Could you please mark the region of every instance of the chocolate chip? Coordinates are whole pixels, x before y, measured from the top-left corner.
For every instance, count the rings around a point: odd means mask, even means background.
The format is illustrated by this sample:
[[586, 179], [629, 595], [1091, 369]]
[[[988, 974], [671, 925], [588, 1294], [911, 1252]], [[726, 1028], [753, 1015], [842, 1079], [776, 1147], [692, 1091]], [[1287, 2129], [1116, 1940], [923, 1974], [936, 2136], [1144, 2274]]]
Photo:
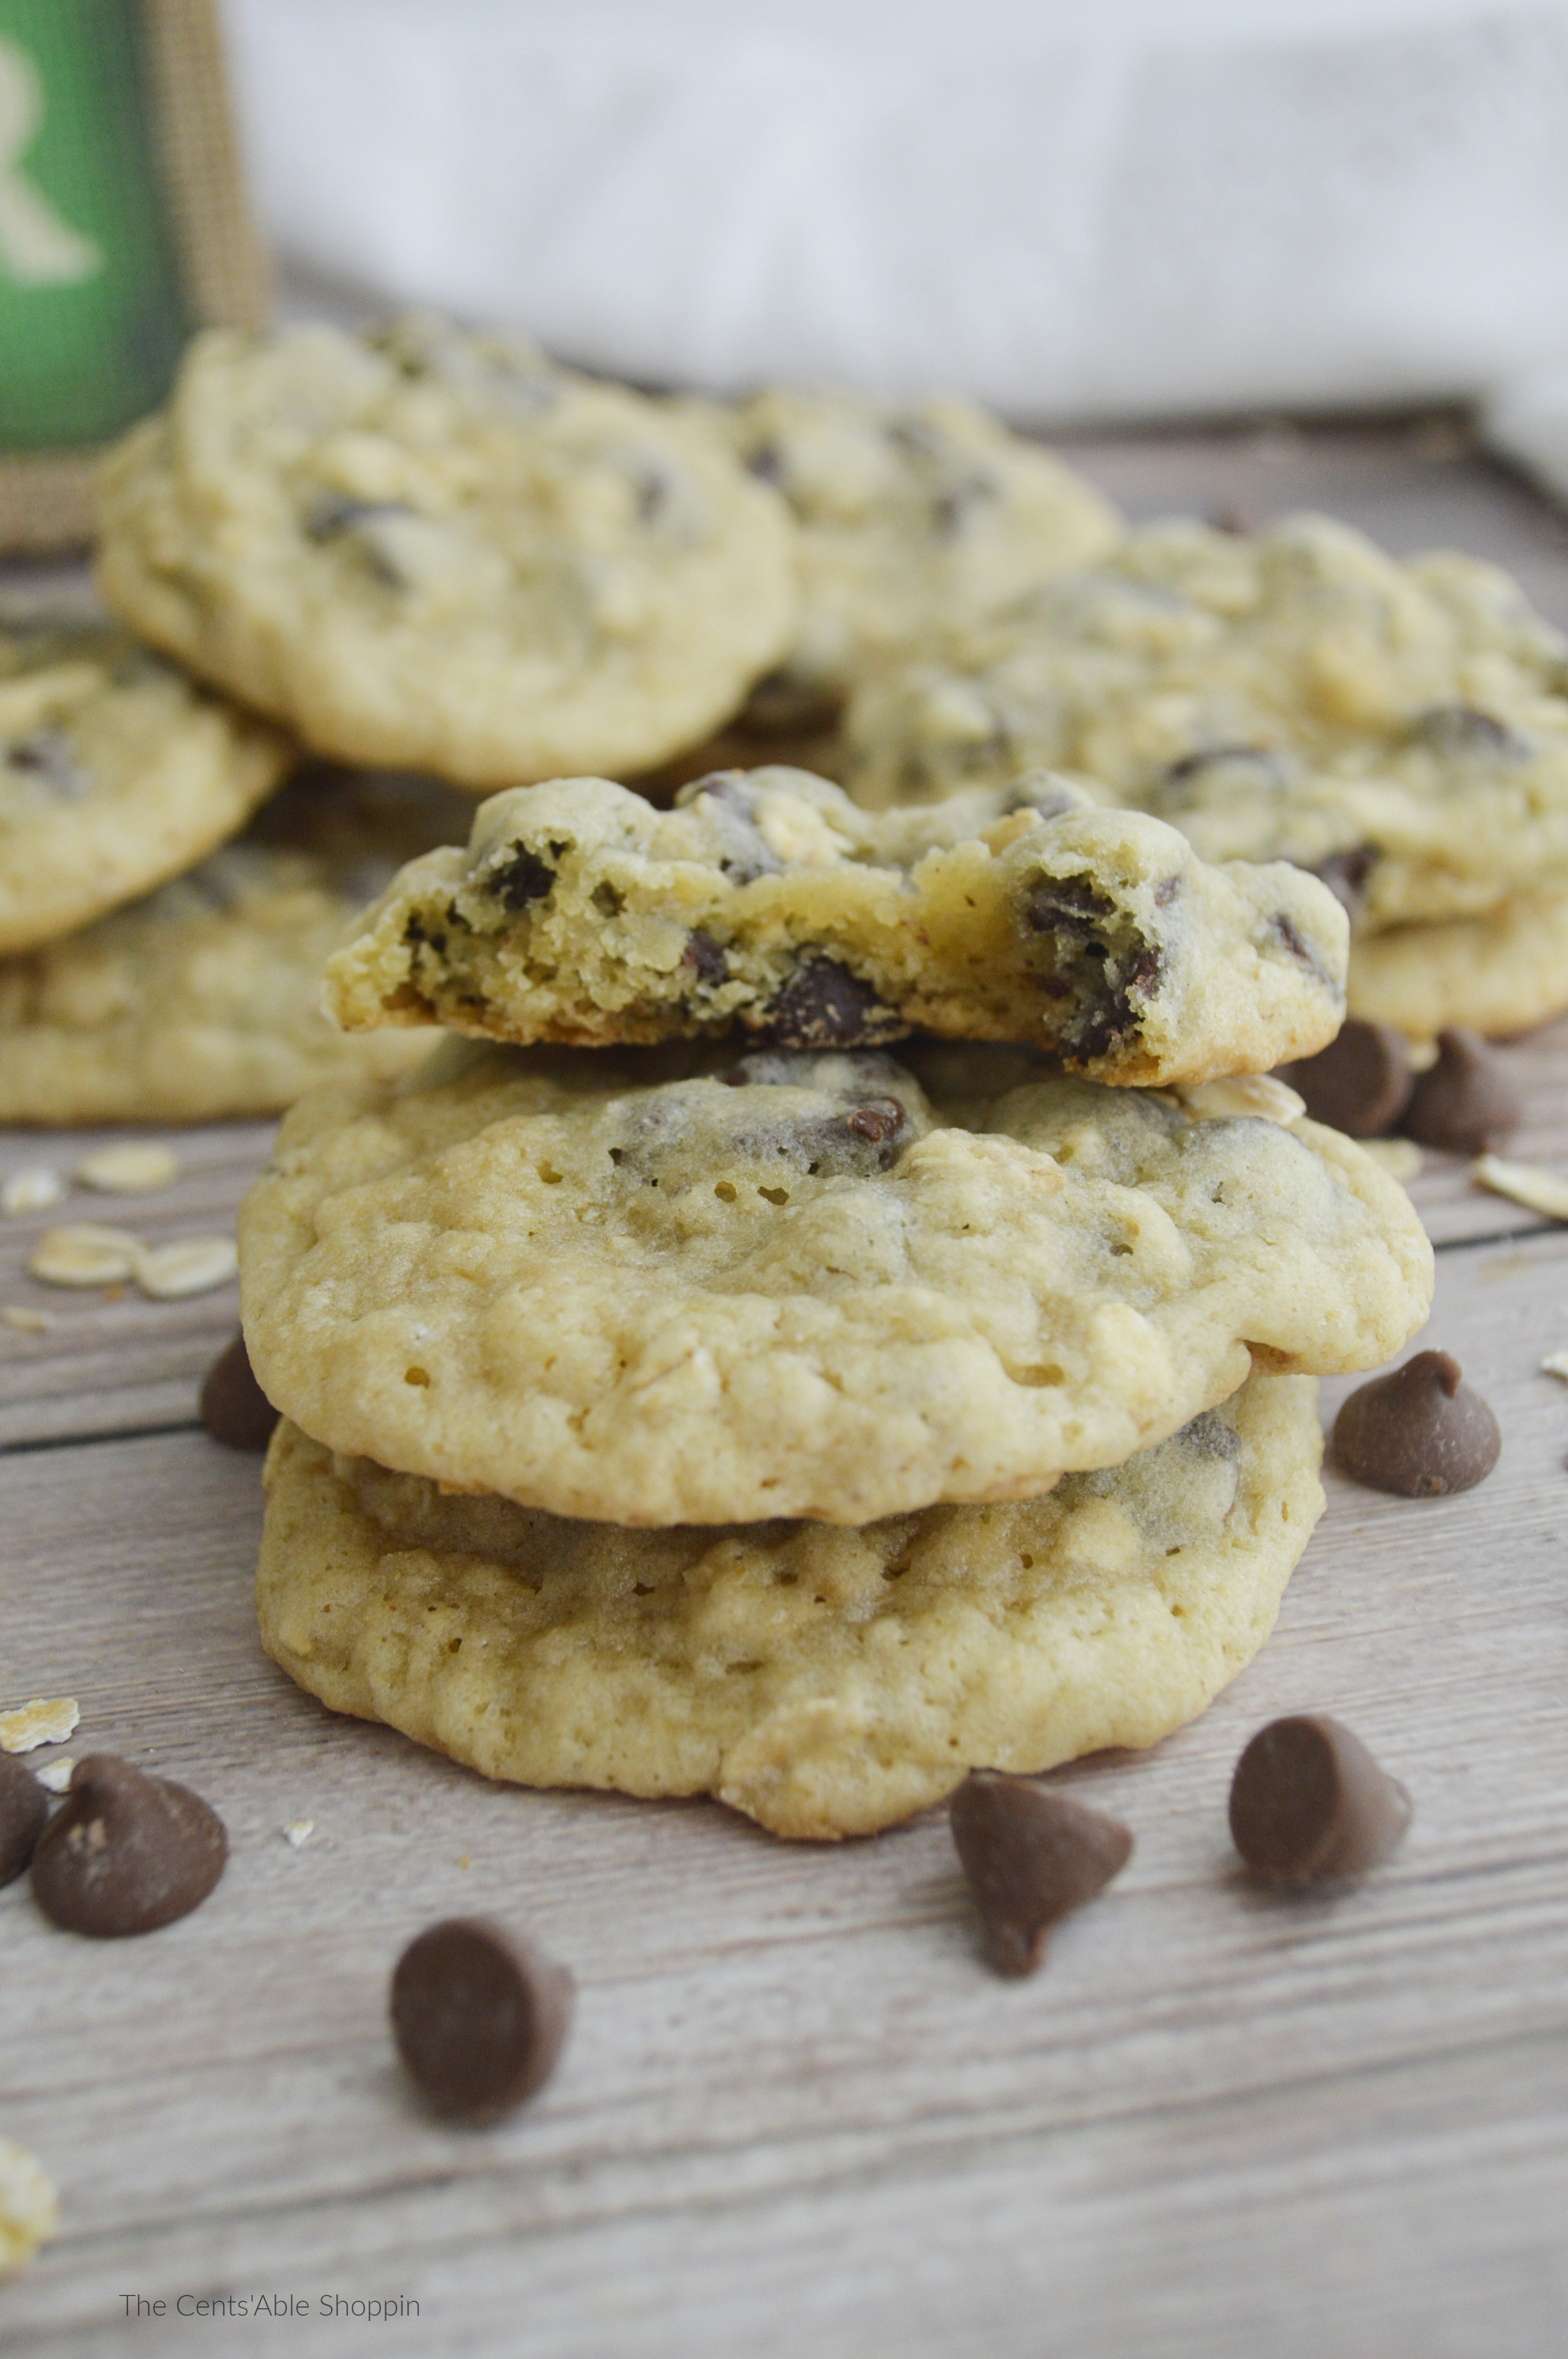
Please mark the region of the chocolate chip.
[[694, 929], [689, 934], [683, 954], [683, 964], [692, 969], [699, 981], [711, 985], [720, 984], [727, 979], [729, 972], [727, 956], [722, 947], [703, 930]]
[[1076, 1023], [1063, 1031], [1060, 1043], [1063, 1054], [1083, 1064], [1099, 1059], [1138, 1027], [1138, 1016], [1131, 1004], [1132, 993], [1145, 997], [1155, 988], [1163, 966], [1162, 954], [1156, 946], [1145, 944], [1121, 964], [1107, 963], [1105, 991]]
[[0, 1755], [0, 1887], [15, 1880], [29, 1864], [49, 1813], [49, 1799], [44, 1788], [23, 1764], [10, 1756]]
[[982, 473], [975, 473], [957, 480], [937, 494], [932, 501], [932, 527], [936, 537], [946, 538], [955, 538], [963, 530], [974, 510], [999, 497], [999, 487], [994, 478]]
[[1349, 1017], [1333, 1042], [1318, 1054], [1291, 1066], [1286, 1078], [1305, 1100], [1308, 1115], [1354, 1138], [1368, 1138], [1389, 1132], [1407, 1105], [1415, 1082], [1405, 1038], [1392, 1026]]
[[366, 501], [341, 495], [324, 495], [314, 503], [305, 519], [306, 537], [319, 545], [352, 531], [367, 522], [412, 513], [404, 503]]
[[853, 1045], [883, 1037], [897, 1022], [879, 1000], [873, 986], [836, 960], [817, 955], [802, 962], [781, 988], [767, 1010], [763, 1037], [777, 1047], [805, 1049]]
[[1375, 847], [1365, 846], [1329, 855], [1309, 871], [1335, 895], [1353, 922], [1358, 918], [1364, 906], [1366, 883], [1379, 856]]
[[65, 737], [54, 729], [42, 728], [4, 748], [4, 759], [14, 769], [35, 777], [53, 793], [66, 800], [81, 799], [90, 789], [87, 773], [76, 760]]
[[1418, 1078], [1400, 1126], [1408, 1136], [1424, 1146], [1467, 1154], [1477, 1154], [1507, 1139], [1519, 1125], [1523, 1108], [1518, 1089], [1498, 1053], [1476, 1033], [1455, 1027], [1438, 1033], [1438, 1061]]
[[1133, 1849], [1132, 1834], [1116, 1820], [1068, 1798], [1004, 1773], [976, 1769], [952, 1797], [949, 1813], [954, 1843], [983, 1924], [990, 1962], [1000, 1973], [1014, 1977], [1030, 1973], [1041, 1964], [1047, 1931], [1060, 1918], [1095, 1896], [1124, 1866]]
[[876, 1145], [895, 1137], [906, 1122], [906, 1112], [902, 1104], [892, 1099], [856, 1107], [846, 1118], [847, 1127], [856, 1137]]
[[1033, 931], [1064, 934], [1087, 942], [1097, 939], [1106, 919], [1114, 914], [1114, 901], [1098, 889], [1087, 876], [1047, 878], [1039, 881], [1029, 894], [1023, 911], [1024, 920]]
[[1297, 1890], [1358, 1881], [1392, 1852], [1404, 1836], [1412, 1811], [1408, 1795], [1350, 1731], [1325, 1713], [1281, 1718], [1254, 1734], [1238, 1762], [1229, 1796], [1229, 1824], [1236, 1846], [1251, 1873], [1270, 1883]]
[[433, 2110], [443, 2116], [477, 2123], [500, 2117], [539, 2088], [554, 2068], [569, 2023], [575, 1986], [570, 1973], [488, 1919], [453, 1919], [438, 1923], [418, 1935], [402, 1953], [393, 1975], [390, 2004], [393, 2033], [404, 2063]]
[[1241, 763], [1271, 777], [1277, 773], [1282, 781], [1282, 767], [1279, 756], [1264, 745], [1234, 741], [1199, 748], [1171, 763], [1163, 773], [1162, 783], [1168, 786], [1184, 784], [1215, 768]]
[[222, 1874], [228, 1853], [226, 1829], [211, 1806], [185, 1786], [146, 1774], [125, 1760], [108, 1755], [93, 1755], [78, 1761], [65, 1800], [38, 1842], [32, 1866], [32, 1893], [47, 1916], [62, 1929], [99, 1938], [128, 1936], [157, 1929], [189, 1914], [209, 1895]]
[[199, 1404], [201, 1419], [211, 1437], [230, 1449], [256, 1453], [266, 1451], [279, 1416], [254, 1378], [243, 1334], [238, 1334], [209, 1369], [201, 1386]]
[[1529, 755], [1529, 745], [1505, 724], [1483, 711], [1462, 704], [1431, 707], [1411, 722], [1409, 734], [1411, 739], [1444, 756], [1519, 759]]
[[1445, 1351], [1425, 1350], [1394, 1371], [1359, 1387], [1343, 1403], [1334, 1428], [1334, 1454], [1343, 1471], [1365, 1484], [1411, 1498], [1446, 1495], [1468, 1489], [1484, 1479], [1494, 1468], [1501, 1449], [1498, 1426], [1487, 1402], [1462, 1382], [1460, 1366]]
[[547, 898], [553, 888], [557, 872], [527, 848], [518, 843], [509, 858], [490, 869], [484, 878], [485, 888], [507, 908], [518, 914], [535, 902]]
[[746, 455], [744, 463], [749, 472], [762, 481], [776, 484], [782, 482], [784, 471], [781, 455], [775, 445], [764, 443], [756, 447]]

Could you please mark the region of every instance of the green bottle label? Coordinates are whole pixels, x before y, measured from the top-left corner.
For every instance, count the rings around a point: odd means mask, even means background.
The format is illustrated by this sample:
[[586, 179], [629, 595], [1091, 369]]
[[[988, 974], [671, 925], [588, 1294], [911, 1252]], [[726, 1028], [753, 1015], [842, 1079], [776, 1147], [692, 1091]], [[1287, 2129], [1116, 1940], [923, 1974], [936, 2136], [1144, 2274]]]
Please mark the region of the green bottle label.
[[0, 449], [63, 449], [107, 440], [162, 400], [190, 328], [180, 293], [173, 241], [155, 161], [148, 90], [135, 0], [0, 0]]

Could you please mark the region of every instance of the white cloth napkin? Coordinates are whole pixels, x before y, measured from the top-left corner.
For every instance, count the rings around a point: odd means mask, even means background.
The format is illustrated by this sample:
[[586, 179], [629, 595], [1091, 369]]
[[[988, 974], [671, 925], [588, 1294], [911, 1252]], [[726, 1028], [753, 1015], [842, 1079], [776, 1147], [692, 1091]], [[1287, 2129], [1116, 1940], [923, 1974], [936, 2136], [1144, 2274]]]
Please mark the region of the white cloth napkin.
[[287, 263], [384, 304], [422, 301], [525, 328], [564, 356], [646, 380], [733, 389], [765, 379], [857, 385], [883, 395], [951, 386], [1033, 423], [1466, 397], [1568, 345], [1568, 0], [226, 0], [242, 115], [262, 216]]

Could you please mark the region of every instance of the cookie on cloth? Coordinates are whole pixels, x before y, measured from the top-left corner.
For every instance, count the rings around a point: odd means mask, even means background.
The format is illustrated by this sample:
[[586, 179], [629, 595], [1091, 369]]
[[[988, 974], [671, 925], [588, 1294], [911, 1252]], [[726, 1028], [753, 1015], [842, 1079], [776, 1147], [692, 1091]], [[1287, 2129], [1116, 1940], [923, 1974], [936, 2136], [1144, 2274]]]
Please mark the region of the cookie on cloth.
[[215, 330], [194, 340], [167, 409], [135, 429], [105, 465], [99, 574], [104, 597], [143, 632], [326, 753], [354, 763], [413, 766], [477, 788], [591, 767], [615, 773], [651, 766], [716, 728], [788, 643], [796, 613], [793, 527], [782, 501], [744, 470], [715, 429], [641, 396], [552, 368], [535, 353], [416, 321], [376, 338], [308, 325], [254, 338]]
[[1511, 898], [1481, 917], [1393, 929], [1355, 941], [1348, 977], [1349, 1013], [1393, 1025], [1416, 1040], [1433, 1039], [1444, 1029], [1460, 1025], [1498, 1038], [1527, 1031], [1568, 1010], [1568, 892]]
[[929, 799], [1045, 764], [1093, 785], [1103, 799], [1146, 810], [1182, 828], [1205, 859], [1291, 860], [1323, 875], [1347, 902], [1357, 931], [1485, 912], [1512, 896], [1568, 886], [1568, 647], [1498, 568], [1444, 553], [1396, 563], [1347, 526], [1300, 516], [1247, 540], [1184, 521], [1145, 527], [1093, 571], [1049, 582], [1005, 616], [950, 634], [948, 647], [870, 681], [846, 715], [846, 779], [871, 808]]
[[243, 1322], [256, 1378], [279, 1410], [330, 1448], [565, 1515], [647, 1526], [805, 1515], [852, 1525], [946, 1500], [987, 1501], [1039, 1493], [1062, 1471], [1115, 1464], [1233, 1393], [1250, 1368], [1313, 1374], [1380, 1364], [1422, 1324], [1431, 1294], [1433, 1253], [1405, 1191], [1336, 1132], [1238, 1113], [1192, 1114], [1174, 1097], [1060, 1078], [1019, 1051], [939, 1043], [903, 1054], [762, 1052], [738, 1060], [708, 1046], [635, 1050], [511, 1049], [452, 1040], [401, 1085], [318, 1093], [293, 1112], [240, 1214]]
[[193, 864], [238, 830], [294, 766], [297, 756], [284, 737], [201, 689], [120, 629], [85, 614], [0, 609], [0, 954], [30, 949], [95, 919]]
[[1030, 1773], [1107, 1746], [1148, 1746], [1196, 1716], [1259, 1651], [1323, 1506], [1315, 1382], [1305, 1376], [1255, 1376], [1233, 1397], [1117, 1469], [1067, 1476], [1049, 1495], [1007, 1506], [933, 1507], [853, 1530], [795, 1522], [643, 1532], [558, 1518], [493, 1497], [462, 1497], [358, 1458], [339, 1458], [285, 1422], [272, 1444], [257, 1593], [264, 1646], [295, 1680], [334, 1709], [384, 1722], [489, 1776], [533, 1785], [601, 1787], [642, 1796], [711, 1793], [784, 1837], [869, 1834], [946, 1795], [974, 1765]]
[[752, 723], [791, 727], [830, 712], [866, 669], [957, 618], [979, 618], [1063, 570], [1087, 565], [1114, 545], [1124, 527], [1113, 505], [1058, 457], [1014, 435], [976, 405], [949, 397], [890, 409], [848, 397], [773, 388], [726, 409], [704, 407], [727, 430], [750, 472], [780, 491], [798, 526], [802, 610], [794, 642], [780, 669], [759, 686], [749, 708]]
[[328, 968], [328, 1006], [345, 1027], [434, 1022], [480, 1037], [589, 1045], [737, 1032], [785, 1048], [868, 1046], [922, 1029], [950, 1037], [1029, 1042], [1108, 1082], [1150, 1083], [1259, 1071], [1326, 1045], [1342, 1022], [1346, 919], [1329, 890], [1288, 866], [1210, 868], [1177, 832], [1141, 815], [1100, 810], [1048, 774], [912, 811], [865, 814], [827, 781], [790, 769], [724, 773], [687, 787], [669, 812], [608, 781], [579, 778], [512, 790], [481, 806], [467, 847], [438, 850], [411, 865]]
[[429, 1048], [429, 1035], [389, 1033], [349, 1038], [319, 1009], [321, 965], [348, 926], [406, 858], [449, 832], [464, 799], [428, 782], [304, 772], [261, 811], [247, 833], [141, 901], [27, 954], [0, 960], [0, 1123], [58, 1125], [138, 1121], [204, 1121], [277, 1113], [325, 1081], [388, 1078], [415, 1065]]

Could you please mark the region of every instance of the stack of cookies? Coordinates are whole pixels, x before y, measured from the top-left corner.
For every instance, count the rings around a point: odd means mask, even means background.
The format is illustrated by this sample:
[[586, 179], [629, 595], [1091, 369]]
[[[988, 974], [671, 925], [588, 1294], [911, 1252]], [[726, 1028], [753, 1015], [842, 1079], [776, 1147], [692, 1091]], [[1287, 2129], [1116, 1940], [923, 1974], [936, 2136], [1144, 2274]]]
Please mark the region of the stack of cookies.
[[861, 681], [829, 759], [858, 799], [873, 808], [920, 800], [1047, 764], [1076, 776], [1099, 796], [1170, 820], [1207, 859], [1292, 860], [1320, 876], [1343, 898], [1353, 922], [1349, 1009], [1426, 1042], [1454, 1024], [1498, 1036], [1525, 1029], [1568, 1007], [1568, 646], [1497, 567], [1449, 553], [1395, 563], [1357, 533], [1321, 517], [1296, 517], [1249, 540], [1181, 520], [1135, 531], [1092, 571], [1065, 574], [972, 623], [954, 617], [922, 647]]
[[782, 1835], [870, 1832], [945, 1795], [977, 1764], [1030, 1772], [1107, 1745], [1147, 1745], [1197, 1713], [1261, 1645], [1321, 1505], [1314, 1375], [1378, 1364], [1421, 1326], [1431, 1291], [1431, 1252], [1404, 1193], [1351, 1142], [1313, 1125], [1266, 1069], [1320, 1049], [1339, 1026], [1347, 926], [1334, 895], [1297, 868], [1207, 864], [1174, 828], [1042, 776], [871, 816], [818, 777], [767, 767], [697, 780], [667, 811], [600, 777], [568, 777], [502, 793], [480, 807], [469, 842], [414, 860], [329, 965], [329, 1005], [353, 1029], [442, 1027], [442, 1045], [402, 1080], [319, 1090], [292, 1113], [240, 1223], [243, 1321], [254, 1371], [283, 1417], [270, 1456], [259, 1593], [265, 1644], [297, 1680], [337, 1709], [383, 1720], [495, 1777], [656, 1795], [711, 1792]]

